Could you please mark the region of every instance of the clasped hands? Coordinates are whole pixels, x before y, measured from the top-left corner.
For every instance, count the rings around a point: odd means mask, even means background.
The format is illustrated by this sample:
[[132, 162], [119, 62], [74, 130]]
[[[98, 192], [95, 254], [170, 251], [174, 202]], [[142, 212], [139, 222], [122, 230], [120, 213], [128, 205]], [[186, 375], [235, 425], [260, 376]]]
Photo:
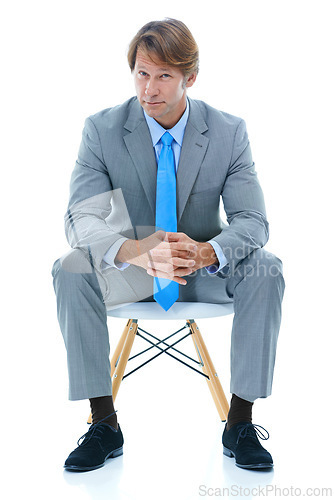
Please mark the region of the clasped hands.
[[217, 263], [217, 258], [214, 250], [210, 243], [204, 242], [198, 242], [188, 237], [185, 233], [177, 232], [165, 232], [161, 230], [156, 232], [148, 237], [141, 240], [127, 240], [121, 247], [116, 257], [120, 262], [125, 262], [139, 266], [145, 269], [149, 275], [156, 277], [172, 280], [182, 285], [186, 285], [187, 281], [183, 277], [191, 274], [201, 268]]

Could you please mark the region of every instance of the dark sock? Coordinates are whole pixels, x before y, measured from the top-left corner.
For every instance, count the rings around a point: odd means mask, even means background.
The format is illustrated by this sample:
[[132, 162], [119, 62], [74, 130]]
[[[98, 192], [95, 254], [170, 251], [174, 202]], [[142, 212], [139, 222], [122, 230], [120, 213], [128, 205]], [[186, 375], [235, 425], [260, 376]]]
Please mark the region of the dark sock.
[[93, 398], [89, 399], [91, 408], [92, 418], [92, 424], [95, 425], [103, 419], [105, 419], [104, 422], [110, 425], [116, 429], [118, 428], [116, 413], [115, 413], [107, 418], [106, 417], [114, 412], [115, 412], [112, 396], [106, 396], [102, 397]]
[[252, 422], [252, 409], [253, 403], [238, 397], [237, 395], [233, 394], [232, 396], [229, 413], [228, 412], [227, 422], [226, 426], [228, 431], [234, 425], [240, 422]]

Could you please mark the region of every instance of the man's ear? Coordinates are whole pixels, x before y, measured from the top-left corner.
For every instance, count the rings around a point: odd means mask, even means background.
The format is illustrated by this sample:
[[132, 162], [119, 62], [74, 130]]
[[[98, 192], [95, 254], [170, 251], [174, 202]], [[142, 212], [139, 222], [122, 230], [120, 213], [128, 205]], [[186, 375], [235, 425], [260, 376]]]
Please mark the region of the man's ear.
[[190, 87], [195, 83], [197, 77], [197, 73], [193, 73], [185, 77], [184, 86], [185, 87], [189, 88]]

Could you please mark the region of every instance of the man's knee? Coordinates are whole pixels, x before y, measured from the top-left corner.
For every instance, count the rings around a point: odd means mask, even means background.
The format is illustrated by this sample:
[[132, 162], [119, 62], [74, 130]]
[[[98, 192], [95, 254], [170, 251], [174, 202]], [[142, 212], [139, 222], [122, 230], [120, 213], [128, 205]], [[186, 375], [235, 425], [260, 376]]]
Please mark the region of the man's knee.
[[54, 263], [51, 271], [52, 276], [54, 279], [56, 275], [60, 269], [60, 259], [57, 259]]
[[76, 249], [72, 249], [54, 262], [51, 273], [54, 279], [60, 271], [67, 273], [73, 273], [77, 274], [90, 273], [94, 272], [91, 264], [84, 254], [82, 250]]
[[95, 296], [103, 297], [106, 292], [106, 286], [103, 280], [99, 280], [97, 276], [94, 268], [81, 250], [77, 249], [72, 249], [55, 261], [52, 268], [53, 286], [56, 294], [59, 298], [63, 297], [67, 300], [72, 300], [79, 295], [82, 295], [82, 290], [93, 290]]
[[261, 248], [255, 251], [255, 257], [258, 263], [258, 267], [262, 270], [265, 276], [276, 278], [275, 277], [283, 276], [283, 265], [281, 260], [277, 256], [270, 252]]
[[247, 276], [256, 276], [256, 277], [275, 281], [278, 279], [284, 282], [283, 275], [283, 265], [281, 260], [277, 256], [270, 252], [261, 248], [253, 251], [249, 256], [247, 260], [246, 267], [246, 272]]

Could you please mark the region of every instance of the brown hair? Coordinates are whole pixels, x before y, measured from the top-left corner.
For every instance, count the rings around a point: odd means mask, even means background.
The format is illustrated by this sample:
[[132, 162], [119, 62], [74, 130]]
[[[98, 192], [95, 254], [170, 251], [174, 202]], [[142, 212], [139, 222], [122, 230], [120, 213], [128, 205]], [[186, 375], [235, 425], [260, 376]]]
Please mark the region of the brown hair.
[[132, 72], [134, 68], [138, 49], [142, 50], [150, 56], [153, 53], [159, 60], [164, 62], [168, 65], [180, 69], [185, 77], [193, 72], [198, 73], [199, 69], [199, 54], [198, 47], [191, 33], [185, 24], [180, 21], [166, 17], [163, 21], [153, 21], [146, 24], [140, 29], [130, 43], [128, 53], [128, 63]]

